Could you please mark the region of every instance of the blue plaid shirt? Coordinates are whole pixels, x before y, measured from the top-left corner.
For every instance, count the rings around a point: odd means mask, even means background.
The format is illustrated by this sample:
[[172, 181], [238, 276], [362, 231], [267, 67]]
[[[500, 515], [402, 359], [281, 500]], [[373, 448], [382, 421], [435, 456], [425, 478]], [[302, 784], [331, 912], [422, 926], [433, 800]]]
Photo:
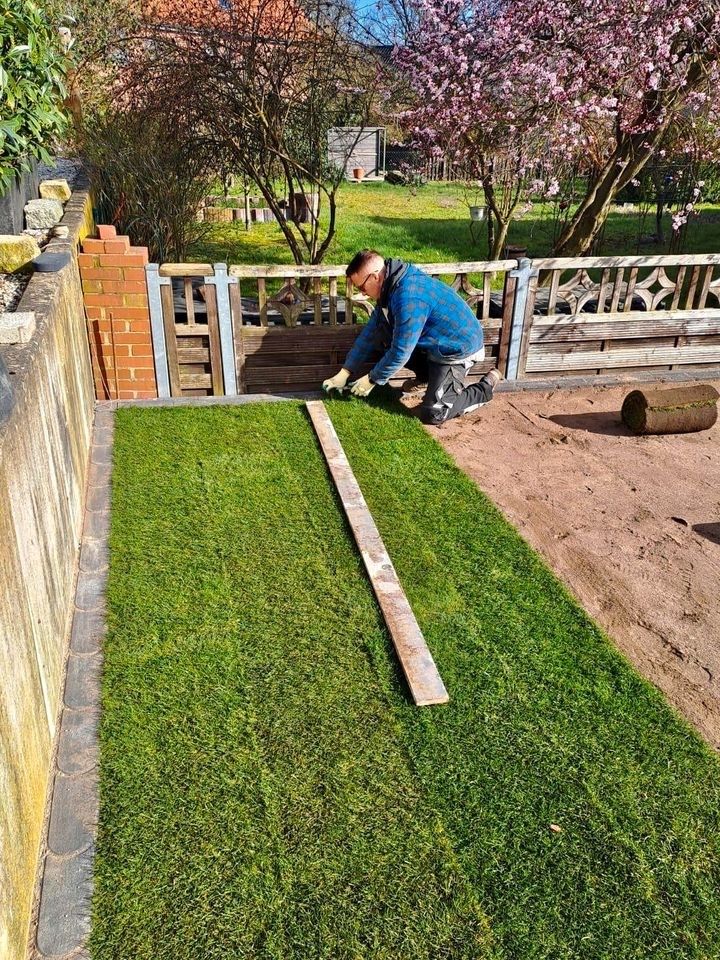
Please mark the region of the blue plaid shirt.
[[370, 372], [369, 377], [373, 383], [384, 384], [405, 365], [416, 347], [426, 350], [429, 360], [436, 362], [451, 362], [471, 356], [483, 347], [483, 331], [481, 323], [467, 303], [447, 284], [429, 276], [410, 263], [404, 274], [390, 290], [387, 299], [387, 317], [379, 302], [348, 354], [343, 366], [353, 371], [372, 358], [379, 348], [386, 351]]

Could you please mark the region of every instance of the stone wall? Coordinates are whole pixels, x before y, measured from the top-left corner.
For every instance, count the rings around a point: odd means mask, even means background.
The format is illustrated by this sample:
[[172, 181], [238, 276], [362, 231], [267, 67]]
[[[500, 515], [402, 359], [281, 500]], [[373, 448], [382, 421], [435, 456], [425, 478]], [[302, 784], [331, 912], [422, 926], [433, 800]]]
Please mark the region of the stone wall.
[[92, 228], [88, 191], [78, 190], [67, 203], [63, 224], [69, 227], [69, 239], [51, 241], [46, 251], [71, 254], [70, 263], [56, 273], [35, 273], [17, 309], [36, 312], [36, 331], [29, 343], [0, 349], [12, 389], [0, 421], [0, 904], [0, 957], [4, 960], [22, 960], [25, 956], [55, 730], [74, 592], [94, 406], [93, 383], [77, 259], [77, 244]]

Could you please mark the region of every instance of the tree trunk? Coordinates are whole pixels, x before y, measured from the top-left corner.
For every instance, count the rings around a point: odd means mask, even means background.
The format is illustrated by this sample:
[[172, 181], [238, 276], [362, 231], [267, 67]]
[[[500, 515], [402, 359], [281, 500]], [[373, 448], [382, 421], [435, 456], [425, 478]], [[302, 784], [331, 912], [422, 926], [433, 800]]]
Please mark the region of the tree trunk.
[[510, 224], [510, 217], [506, 220], [498, 220], [492, 249], [490, 253], [490, 259], [494, 261], [502, 259], [502, 250], [505, 245]]
[[553, 249], [553, 255], [557, 257], [569, 257], [581, 255], [588, 251], [606, 220], [612, 202], [622, 188], [635, 177], [652, 155], [667, 126], [666, 123], [650, 134], [622, 136], [615, 150], [595, 179], [589, 183], [586, 196], [570, 222], [562, 232]]

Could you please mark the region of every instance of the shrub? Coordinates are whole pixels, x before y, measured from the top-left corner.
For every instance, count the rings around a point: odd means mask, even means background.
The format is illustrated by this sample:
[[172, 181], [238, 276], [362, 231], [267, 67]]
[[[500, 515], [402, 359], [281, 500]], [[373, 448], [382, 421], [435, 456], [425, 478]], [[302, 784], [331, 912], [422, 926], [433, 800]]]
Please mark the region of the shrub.
[[62, 133], [66, 124], [66, 114], [63, 105], [66, 94], [65, 81], [67, 62], [56, 28], [43, 10], [31, 0], [0, 0], [0, 114], [0, 195], [4, 193], [18, 174], [28, 169], [33, 157], [47, 162], [50, 158], [47, 147], [54, 137]]
[[84, 132], [82, 151], [90, 173], [98, 221], [115, 224], [120, 233], [129, 235], [135, 244], [147, 246], [152, 261], [183, 260], [190, 245], [203, 237], [208, 227], [197, 220], [197, 213], [203, 199], [210, 192], [216, 176], [212, 160], [197, 144], [191, 145], [177, 138], [159, 115], [136, 112], [109, 111], [90, 120]]

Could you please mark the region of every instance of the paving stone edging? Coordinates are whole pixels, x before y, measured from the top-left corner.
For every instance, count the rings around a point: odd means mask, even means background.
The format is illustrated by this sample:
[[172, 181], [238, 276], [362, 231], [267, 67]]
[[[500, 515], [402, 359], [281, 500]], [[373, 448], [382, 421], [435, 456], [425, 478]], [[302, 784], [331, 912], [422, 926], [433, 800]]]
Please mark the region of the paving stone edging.
[[39, 883], [40, 891], [31, 955], [36, 960], [90, 960], [86, 945], [90, 930], [94, 856], [99, 810], [99, 742], [100, 690], [106, 615], [105, 597], [109, 562], [110, 481], [111, 477], [114, 409], [98, 405], [95, 415], [76, 593], [57, 746], [52, 774], [53, 787]]

